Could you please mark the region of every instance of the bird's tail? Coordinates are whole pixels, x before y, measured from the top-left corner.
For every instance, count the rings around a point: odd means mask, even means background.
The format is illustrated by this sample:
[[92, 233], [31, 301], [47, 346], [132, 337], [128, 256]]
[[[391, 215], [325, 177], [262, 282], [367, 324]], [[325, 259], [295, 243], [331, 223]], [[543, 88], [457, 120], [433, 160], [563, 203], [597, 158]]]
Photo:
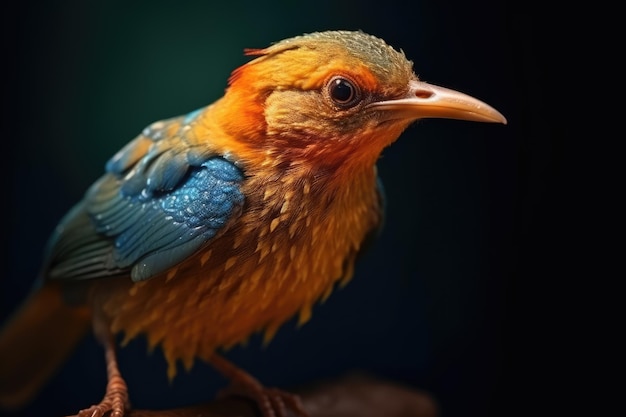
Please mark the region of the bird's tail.
[[67, 358], [77, 344], [85, 335], [91, 324], [89, 310], [85, 307], [71, 307], [63, 301], [60, 288], [55, 285], [44, 285], [33, 292], [0, 331], [0, 409], [15, 409], [24, 405], [35, 396], [40, 389]]

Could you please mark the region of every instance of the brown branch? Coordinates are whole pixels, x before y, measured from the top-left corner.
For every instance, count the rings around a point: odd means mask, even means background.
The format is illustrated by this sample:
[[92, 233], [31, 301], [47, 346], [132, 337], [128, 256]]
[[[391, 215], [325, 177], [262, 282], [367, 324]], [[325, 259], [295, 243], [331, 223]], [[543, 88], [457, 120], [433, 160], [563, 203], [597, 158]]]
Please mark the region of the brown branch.
[[[432, 397], [427, 394], [415, 389], [399, 385], [395, 383], [361, 375], [350, 375], [340, 379], [317, 384], [308, 388], [294, 391], [300, 394], [305, 408], [309, 413], [311, 417], [434, 417], [438, 414], [436, 404]], [[204, 404], [168, 410], [131, 410], [125, 417], [258, 417], [259, 415], [253, 403], [247, 400], [232, 397], [220, 399]]]

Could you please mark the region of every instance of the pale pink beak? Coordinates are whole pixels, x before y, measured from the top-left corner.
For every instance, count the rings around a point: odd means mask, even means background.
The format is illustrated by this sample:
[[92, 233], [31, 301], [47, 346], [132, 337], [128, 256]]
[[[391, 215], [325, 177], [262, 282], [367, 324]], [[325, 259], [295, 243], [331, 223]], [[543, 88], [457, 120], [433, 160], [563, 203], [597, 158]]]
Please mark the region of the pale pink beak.
[[397, 119], [412, 120], [424, 118], [443, 118], [482, 122], [502, 123], [506, 125], [507, 121], [502, 114], [487, 104], [466, 94], [453, 90], [419, 81], [413, 80], [409, 82], [409, 92], [402, 98], [371, 103], [368, 107], [383, 111], [383, 120], [390, 120]]

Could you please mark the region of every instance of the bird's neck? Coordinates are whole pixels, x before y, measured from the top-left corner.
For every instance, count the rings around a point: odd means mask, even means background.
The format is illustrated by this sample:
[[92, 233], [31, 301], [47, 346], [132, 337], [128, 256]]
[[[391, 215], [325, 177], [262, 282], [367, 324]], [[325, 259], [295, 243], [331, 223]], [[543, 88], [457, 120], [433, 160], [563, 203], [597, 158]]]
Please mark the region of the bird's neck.
[[[242, 98], [247, 93], [239, 90], [230, 92], [207, 108], [201, 116], [200, 130], [195, 135], [199, 142], [206, 138], [214, 152], [221, 155], [233, 155], [237, 162], [247, 170], [261, 169], [267, 172], [273, 171], [278, 175], [290, 175], [295, 178], [309, 178], [314, 183], [324, 184], [326, 191], [355, 182], [373, 182], [372, 173], [381, 149], [385, 145], [372, 146], [367, 149], [355, 149], [348, 146], [329, 146], [331, 139], [322, 137], [293, 137], [286, 134], [277, 134], [268, 131], [264, 113], [260, 99]], [[372, 138], [362, 137], [358, 140], [365, 144], [380, 141], [380, 137], [375, 137], [372, 132]], [[350, 143], [350, 138], [333, 138], [333, 143]], [[248, 103], [244, 107], [240, 103]]]

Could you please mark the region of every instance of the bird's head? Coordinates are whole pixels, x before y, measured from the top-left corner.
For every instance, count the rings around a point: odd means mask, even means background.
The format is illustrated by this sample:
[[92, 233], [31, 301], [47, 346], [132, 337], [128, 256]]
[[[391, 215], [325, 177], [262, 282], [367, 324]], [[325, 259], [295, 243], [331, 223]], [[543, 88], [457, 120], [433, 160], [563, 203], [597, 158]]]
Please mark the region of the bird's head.
[[402, 52], [397, 51], [378, 38], [359, 31], [328, 31], [308, 34], [284, 40], [264, 49], [247, 50], [246, 54], [258, 57], [233, 71], [220, 111], [220, 119], [226, 131], [251, 150], [263, 150], [265, 155], [270, 155], [278, 161], [313, 161], [327, 165], [373, 164], [385, 147], [395, 141], [405, 128], [417, 119], [437, 117], [486, 122], [506, 123], [505, 117], [488, 105], [467, 95], [420, 81], [413, 71], [413, 65]]

